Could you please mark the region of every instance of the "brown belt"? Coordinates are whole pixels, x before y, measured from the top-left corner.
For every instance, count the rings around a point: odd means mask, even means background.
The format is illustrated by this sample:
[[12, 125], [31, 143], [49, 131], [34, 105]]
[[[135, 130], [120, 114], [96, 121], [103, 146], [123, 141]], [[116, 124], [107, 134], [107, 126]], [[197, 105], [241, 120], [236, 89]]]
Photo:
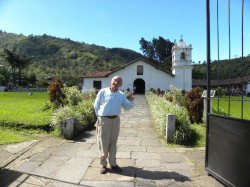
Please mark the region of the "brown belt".
[[116, 115], [114, 116], [101, 116], [103, 117], [112, 118], [116, 118], [118, 116]]

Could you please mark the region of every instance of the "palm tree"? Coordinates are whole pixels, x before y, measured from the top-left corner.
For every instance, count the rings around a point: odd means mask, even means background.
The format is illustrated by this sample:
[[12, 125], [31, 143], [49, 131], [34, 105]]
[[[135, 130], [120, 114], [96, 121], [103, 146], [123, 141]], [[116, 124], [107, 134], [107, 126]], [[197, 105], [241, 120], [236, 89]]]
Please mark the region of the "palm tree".
[[9, 81], [11, 80], [12, 71], [11, 67], [12, 66], [8, 67], [1, 66], [0, 69], [0, 75], [2, 75], [3, 79], [3, 84], [6, 86], [8, 86]]
[[9, 49], [4, 49], [4, 54], [2, 55], [0, 55], [1, 58], [5, 60], [8, 64], [10, 64], [13, 69], [13, 81], [15, 86], [16, 81], [15, 74], [16, 66], [17, 66], [15, 58], [16, 54], [15, 53], [15, 49], [12, 50], [14, 51], [7, 50]]
[[7, 49], [4, 49], [4, 55], [0, 55], [4, 60], [12, 66], [13, 70], [13, 76], [14, 86], [16, 82], [15, 71], [17, 67], [19, 71], [18, 73], [19, 81], [19, 85], [21, 85], [21, 73], [22, 69], [28, 66], [33, 58], [34, 57], [29, 57], [21, 53], [15, 53], [15, 48], [11, 51]]
[[23, 69], [28, 66], [33, 58], [34, 57], [29, 57], [23, 54], [19, 53], [17, 55], [16, 53], [15, 59], [17, 67], [19, 71], [18, 76], [19, 74], [19, 85], [21, 85], [21, 73], [22, 69]]

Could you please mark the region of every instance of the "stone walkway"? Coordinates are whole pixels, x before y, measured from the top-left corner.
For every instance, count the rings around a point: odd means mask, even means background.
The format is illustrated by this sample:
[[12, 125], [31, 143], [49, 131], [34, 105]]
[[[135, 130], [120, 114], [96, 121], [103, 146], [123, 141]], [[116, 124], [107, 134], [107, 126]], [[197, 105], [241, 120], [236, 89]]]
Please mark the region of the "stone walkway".
[[158, 139], [154, 129], [147, 104], [143, 95], [135, 95], [135, 106], [131, 111], [122, 112], [121, 119], [121, 129], [118, 142], [117, 164], [123, 169], [123, 173], [115, 173], [108, 169], [108, 173], [104, 175], [99, 174], [100, 164], [99, 166], [98, 152], [96, 140], [95, 130], [86, 132], [74, 141], [69, 141], [54, 137], [47, 137], [37, 141], [32, 141], [5, 147], [0, 150], [1, 171], [0, 172], [0, 186], [45, 186], [49, 187], [56, 186], [127, 186], [206, 186], [224, 186], [206, 173], [204, 166], [204, 148], [174, 148], [166, 147], [164, 141]]

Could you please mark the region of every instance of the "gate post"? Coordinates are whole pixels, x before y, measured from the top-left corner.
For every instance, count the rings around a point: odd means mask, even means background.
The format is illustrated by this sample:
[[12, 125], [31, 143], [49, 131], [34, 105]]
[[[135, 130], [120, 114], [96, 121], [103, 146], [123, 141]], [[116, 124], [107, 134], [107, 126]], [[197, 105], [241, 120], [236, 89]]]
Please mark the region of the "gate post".
[[206, 125], [207, 121], [207, 113], [211, 113], [212, 109], [212, 100], [210, 97], [210, 111], [206, 111], [208, 110], [207, 105], [207, 99], [208, 101], [207, 97], [205, 97], [203, 103], [204, 101], [204, 106], [203, 119], [203, 123], [205, 123]]
[[166, 119], [166, 138], [167, 142], [172, 141], [174, 137], [173, 138], [173, 134], [174, 134], [176, 130], [175, 125], [176, 118], [174, 114], [167, 114]]
[[63, 120], [63, 129], [62, 127], [63, 134], [66, 139], [72, 139], [74, 135], [74, 123], [73, 118], [67, 118]]

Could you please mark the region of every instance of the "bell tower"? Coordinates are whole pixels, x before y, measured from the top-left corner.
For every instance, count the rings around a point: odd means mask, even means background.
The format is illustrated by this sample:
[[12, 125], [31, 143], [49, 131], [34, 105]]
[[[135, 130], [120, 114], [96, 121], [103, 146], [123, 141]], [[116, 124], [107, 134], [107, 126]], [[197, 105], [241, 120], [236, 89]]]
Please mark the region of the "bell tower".
[[181, 89], [188, 91], [192, 88], [192, 65], [191, 67], [192, 59], [191, 53], [192, 51], [192, 46], [190, 43], [188, 46], [186, 45], [181, 36], [181, 38], [178, 44], [175, 44], [172, 48], [172, 74], [176, 75], [175, 76], [175, 82], [176, 88]]

